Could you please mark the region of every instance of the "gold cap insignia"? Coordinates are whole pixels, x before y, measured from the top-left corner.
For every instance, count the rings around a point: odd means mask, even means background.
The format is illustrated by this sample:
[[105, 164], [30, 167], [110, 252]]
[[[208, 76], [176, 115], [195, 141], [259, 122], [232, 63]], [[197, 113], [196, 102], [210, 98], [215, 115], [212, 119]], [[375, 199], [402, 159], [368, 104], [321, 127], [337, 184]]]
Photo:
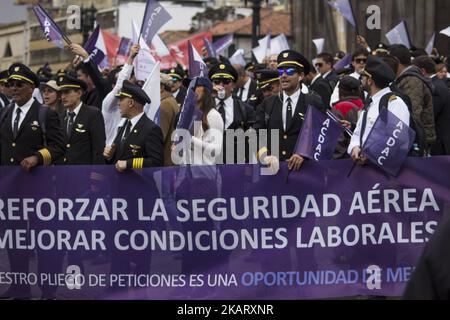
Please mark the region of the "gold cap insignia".
[[285, 58], [287, 58], [289, 55], [289, 53], [284, 53], [283, 56]]
[[15, 67], [14, 71], [17, 72], [20, 70], [20, 67]]
[[175, 70], [173, 69], [171, 69], [170, 73], [175, 73]]
[[222, 70], [226, 69], [225, 68], [225, 65], [223, 64], [222, 64], [218, 67]]

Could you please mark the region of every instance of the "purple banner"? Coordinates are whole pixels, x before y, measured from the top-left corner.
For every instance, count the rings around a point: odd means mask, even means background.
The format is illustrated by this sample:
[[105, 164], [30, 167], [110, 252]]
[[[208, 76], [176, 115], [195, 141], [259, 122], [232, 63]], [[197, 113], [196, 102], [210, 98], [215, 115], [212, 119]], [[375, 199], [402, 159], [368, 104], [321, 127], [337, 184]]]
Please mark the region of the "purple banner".
[[342, 126], [333, 119], [313, 106], [309, 106], [305, 118], [298, 140], [295, 153], [302, 156], [318, 161], [327, 160], [331, 160], [339, 139], [344, 130]]
[[216, 54], [217, 55], [221, 52], [227, 48], [232, 44], [234, 40], [234, 36], [233, 34], [229, 34], [219, 39], [213, 43], [213, 47], [214, 51]]
[[209, 72], [207, 66], [204, 62], [202, 58], [190, 41], [188, 41], [189, 66], [189, 76], [191, 79], [195, 77], [207, 77]]
[[128, 56], [130, 52], [131, 48], [133, 44], [130, 38], [122, 37], [118, 48], [117, 55], [124, 56]]
[[101, 65], [101, 64], [104, 60], [106, 56], [106, 52], [102, 51], [104, 50], [106, 51], [105, 45], [103, 39], [103, 37], [101, 37], [101, 30], [99, 25], [98, 24], [84, 46], [84, 48], [89, 54], [91, 59], [99, 66]]
[[354, 14], [351, 2], [350, 0], [332, 0], [334, 1], [329, 1], [328, 4], [339, 12], [349, 23], [355, 27], [356, 23]]
[[415, 138], [415, 132], [407, 125], [386, 108], [384, 108], [377, 119], [363, 146], [363, 152], [372, 162], [391, 175], [396, 176], [407, 157]]
[[58, 47], [64, 50], [64, 34], [48, 13], [39, 5], [37, 5], [32, 7], [40, 24], [45, 36], [48, 42], [52, 42]]
[[151, 47], [151, 43], [154, 36], [159, 30], [165, 24], [172, 19], [171, 15], [167, 11], [158, 1], [154, 0], [147, 0], [145, 11], [140, 34], [149, 47]]
[[254, 300], [348, 297], [359, 295], [400, 296], [426, 243], [432, 235], [442, 215], [450, 214], [450, 156], [422, 159], [408, 159], [397, 178], [387, 176], [375, 166], [357, 167], [350, 178], [345, 177], [352, 164], [352, 160], [314, 162], [305, 162], [300, 172], [292, 172], [288, 183], [284, 181], [287, 169], [285, 164], [276, 176], [261, 176], [255, 181], [254, 172], [259, 166], [237, 165], [210, 167], [185, 166], [169, 168], [155, 168], [118, 173], [113, 166], [66, 166], [40, 167], [29, 173], [18, 167], [0, 167], [0, 293], [13, 297], [53, 297], [64, 299], [246, 299]]
[[207, 52], [208, 53], [208, 57], [217, 57], [217, 55], [213, 47], [213, 46], [209, 40], [205, 37], [203, 37], [203, 41]]

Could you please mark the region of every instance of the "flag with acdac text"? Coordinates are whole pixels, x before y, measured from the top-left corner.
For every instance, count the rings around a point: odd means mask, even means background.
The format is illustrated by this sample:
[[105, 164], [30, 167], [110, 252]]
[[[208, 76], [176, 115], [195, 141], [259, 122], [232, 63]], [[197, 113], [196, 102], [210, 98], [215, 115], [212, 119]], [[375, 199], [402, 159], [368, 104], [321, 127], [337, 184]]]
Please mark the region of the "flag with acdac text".
[[397, 176], [401, 168], [407, 157], [415, 138], [415, 132], [407, 125], [386, 108], [383, 108], [363, 146], [363, 152], [368, 158], [368, 159], [390, 175]]

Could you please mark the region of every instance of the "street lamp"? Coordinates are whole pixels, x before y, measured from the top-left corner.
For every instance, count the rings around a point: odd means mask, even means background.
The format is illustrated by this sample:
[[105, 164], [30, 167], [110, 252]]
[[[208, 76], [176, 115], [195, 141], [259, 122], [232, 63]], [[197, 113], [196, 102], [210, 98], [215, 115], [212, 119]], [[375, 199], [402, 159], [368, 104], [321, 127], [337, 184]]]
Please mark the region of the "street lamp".
[[[252, 6], [253, 11], [252, 24], [252, 47], [257, 47], [258, 45], [258, 39], [260, 36], [260, 16], [261, 4], [263, 0], [244, 0], [245, 4], [246, 7], [248, 3], [248, 1], [251, 1], [253, 5]], [[269, 0], [265, 0], [266, 4]]]
[[95, 8], [93, 4], [92, 3], [91, 7], [86, 8], [82, 7], [81, 10], [81, 16], [83, 43], [83, 45], [85, 45], [89, 38], [89, 32], [93, 30], [96, 18], [97, 9]]

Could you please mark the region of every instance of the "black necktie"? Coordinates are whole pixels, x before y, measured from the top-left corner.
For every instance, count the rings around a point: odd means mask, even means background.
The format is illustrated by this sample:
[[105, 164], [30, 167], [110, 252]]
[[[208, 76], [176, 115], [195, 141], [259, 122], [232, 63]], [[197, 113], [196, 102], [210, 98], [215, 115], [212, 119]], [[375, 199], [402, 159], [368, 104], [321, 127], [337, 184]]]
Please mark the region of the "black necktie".
[[292, 122], [292, 101], [290, 97], [287, 98], [287, 103], [286, 120], [286, 132], [289, 129]]
[[129, 135], [131, 131], [132, 122], [129, 120], [127, 120], [127, 121], [123, 137], [122, 138], [122, 143], [126, 140]]
[[219, 105], [219, 106], [218, 110], [222, 117], [224, 123], [225, 125], [225, 118], [226, 120], [225, 113], [225, 104], [223, 100], [220, 100]]
[[244, 89], [245, 88], [240, 88], [239, 99], [242, 100]]
[[369, 98], [365, 103], [363, 109], [364, 111], [362, 117], [362, 122], [360, 134], [360, 147], [364, 146], [363, 145], [363, 137], [366, 129], [368, 113], [370, 106], [373, 101], [372, 98]]
[[13, 135], [14, 139], [16, 138], [18, 133], [19, 125], [21, 110], [20, 108], [17, 108], [16, 112], [16, 116], [14, 122], [13, 131]]
[[69, 138], [71, 135], [72, 129], [74, 124], [75, 112], [68, 112], [69, 119], [68, 121], [67, 130], [67, 134]]

